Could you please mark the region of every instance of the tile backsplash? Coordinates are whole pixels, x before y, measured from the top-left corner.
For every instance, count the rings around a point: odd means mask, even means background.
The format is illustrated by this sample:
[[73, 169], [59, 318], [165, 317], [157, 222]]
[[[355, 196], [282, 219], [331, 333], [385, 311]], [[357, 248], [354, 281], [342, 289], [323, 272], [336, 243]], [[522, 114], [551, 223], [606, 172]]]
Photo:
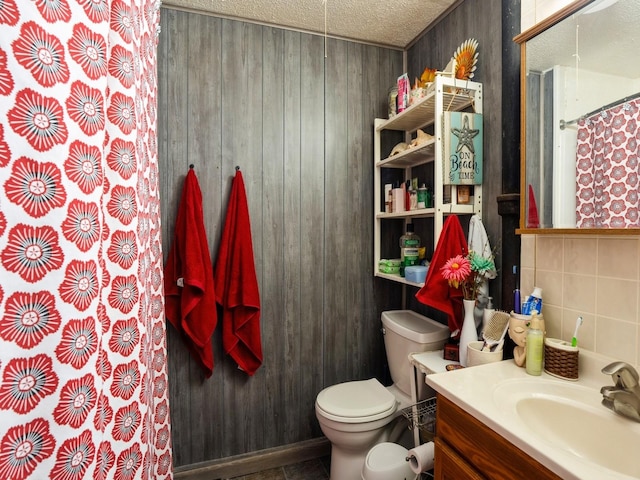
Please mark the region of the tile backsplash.
[[571, 340], [577, 316], [583, 316], [584, 322], [579, 332], [579, 346], [635, 365], [640, 364], [638, 352], [640, 344], [640, 238], [633, 236], [546, 235], [521, 235], [521, 289], [523, 298], [532, 292], [534, 285], [543, 289], [543, 311], [548, 337]]

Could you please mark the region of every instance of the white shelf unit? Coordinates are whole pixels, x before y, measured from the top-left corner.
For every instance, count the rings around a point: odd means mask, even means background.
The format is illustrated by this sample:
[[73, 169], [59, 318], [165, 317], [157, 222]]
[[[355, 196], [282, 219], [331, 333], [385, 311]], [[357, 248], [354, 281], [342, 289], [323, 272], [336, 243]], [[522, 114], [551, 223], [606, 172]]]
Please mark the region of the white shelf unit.
[[[398, 282], [419, 287], [423, 285], [408, 281], [399, 275], [378, 272], [378, 265], [381, 258], [381, 237], [384, 221], [390, 219], [404, 219], [405, 223], [415, 218], [433, 217], [433, 245], [435, 249], [446, 216], [453, 214], [469, 216], [482, 213], [482, 185], [474, 185], [472, 202], [465, 204], [457, 203], [457, 186], [450, 185], [450, 202], [444, 203], [445, 186], [443, 182], [444, 176], [442, 111], [471, 111], [482, 114], [482, 83], [465, 80], [459, 80], [437, 75], [433, 86], [425, 97], [399, 114], [389, 119], [374, 119], [374, 271], [376, 276]], [[434, 169], [433, 200], [433, 207], [396, 213], [384, 213], [382, 200], [384, 187], [381, 182], [381, 171], [386, 168], [403, 169], [405, 180], [411, 179], [411, 169], [424, 164], [432, 164]], [[411, 148], [391, 157], [381, 158], [381, 136], [383, 132], [391, 130], [404, 132], [408, 144], [416, 130], [433, 126], [433, 139], [417, 147]], [[395, 259], [399, 256], [399, 247]]]

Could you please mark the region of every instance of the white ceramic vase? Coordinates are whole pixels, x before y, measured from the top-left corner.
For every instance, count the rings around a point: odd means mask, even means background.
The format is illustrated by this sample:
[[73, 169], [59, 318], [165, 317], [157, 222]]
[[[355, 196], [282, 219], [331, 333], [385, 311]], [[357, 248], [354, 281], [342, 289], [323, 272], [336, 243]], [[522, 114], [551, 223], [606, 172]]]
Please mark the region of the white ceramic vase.
[[461, 365], [465, 367], [467, 366], [467, 347], [470, 342], [474, 342], [478, 340], [478, 336], [475, 323], [474, 309], [475, 307], [475, 300], [471, 300], [463, 299], [464, 314], [464, 318], [460, 336], [459, 347], [459, 360]]

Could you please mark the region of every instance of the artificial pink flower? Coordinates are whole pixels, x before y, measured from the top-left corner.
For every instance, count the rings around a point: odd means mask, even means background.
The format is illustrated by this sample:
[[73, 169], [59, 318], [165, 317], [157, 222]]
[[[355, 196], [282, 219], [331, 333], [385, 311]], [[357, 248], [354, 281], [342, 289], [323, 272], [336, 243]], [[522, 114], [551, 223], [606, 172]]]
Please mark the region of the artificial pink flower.
[[457, 255], [457, 256], [450, 258], [441, 269], [443, 278], [448, 281], [449, 285], [458, 288], [460, 284], [464, 283], [471, 273], [471, 265], [468, 259], [461, 255]]

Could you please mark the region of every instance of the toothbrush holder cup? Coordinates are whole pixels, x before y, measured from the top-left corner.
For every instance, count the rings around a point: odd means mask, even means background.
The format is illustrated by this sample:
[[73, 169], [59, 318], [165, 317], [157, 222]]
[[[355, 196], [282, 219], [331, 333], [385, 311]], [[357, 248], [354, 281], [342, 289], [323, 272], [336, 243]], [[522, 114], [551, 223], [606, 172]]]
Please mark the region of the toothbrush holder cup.
[[554, 338], [546, 338], [544, 344], [544, 370], [551, 375], [564, 379], [575, 381], [579, 379], [579, 351], [578, 347], [574, 347], [568, 342]]

